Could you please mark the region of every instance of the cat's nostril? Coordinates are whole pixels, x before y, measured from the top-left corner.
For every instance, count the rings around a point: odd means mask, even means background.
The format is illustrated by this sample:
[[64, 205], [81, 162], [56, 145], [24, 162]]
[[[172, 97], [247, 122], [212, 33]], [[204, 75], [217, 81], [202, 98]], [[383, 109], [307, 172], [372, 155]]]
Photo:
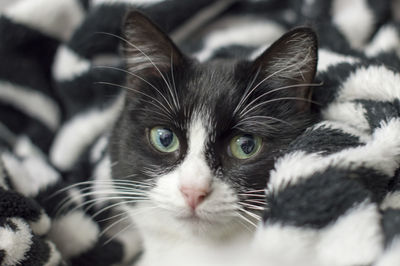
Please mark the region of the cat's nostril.
[[208, 190], [192, 188], [182, 187], [181, 186], [180, 190], [186, 202], [193, 210], [205, 199], [209, 192]]
[[203, 201], [206, 195], [201, 195], [200, 194], [199, 199], [200, 202]]

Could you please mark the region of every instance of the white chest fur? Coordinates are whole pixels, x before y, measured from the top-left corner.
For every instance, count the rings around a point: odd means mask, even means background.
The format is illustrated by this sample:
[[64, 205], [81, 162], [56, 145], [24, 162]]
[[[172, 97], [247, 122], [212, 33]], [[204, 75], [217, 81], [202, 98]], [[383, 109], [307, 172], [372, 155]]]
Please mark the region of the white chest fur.
[[163, 215], [158, 212], [153, 214], [137, 217], [135, 220], [139, 229], [142, 234], [145, 253], [137, 266], [207, 266], [240, 265], [240, 261], [248, 253], [253, 233], [245, 228], [240, 224], [231, 223], [224, 228], [220, 228], [222, 232], [215, 232], [216, 228], [209, 227], [209, 232], [205, 225], [200, 222], [196, 225], [194, 221], [180, 222], [173, 221], [173, 218]]

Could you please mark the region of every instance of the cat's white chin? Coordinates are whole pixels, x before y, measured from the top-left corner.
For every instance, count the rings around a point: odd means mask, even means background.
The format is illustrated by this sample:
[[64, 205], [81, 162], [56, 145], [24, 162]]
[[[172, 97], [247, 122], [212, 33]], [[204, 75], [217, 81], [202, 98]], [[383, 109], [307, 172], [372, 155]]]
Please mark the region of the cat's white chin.
[[227, 254], [231, 254], [232, 250], [246, 250], [241, 244], [249, 242], [253, 233], [251, 229], [238, 222], [238, 218], [213, 215], [211, 220], [201, 216], [201, 211], [197, 216], [194, 212], [192, 215], [179, 215], [168, 210], [156, 207], [150, 203], [141, 203], [132, 208], [134, 213], [141, 213], [132, 217], [139, 231], [143, 238], [144, 254], [139, 264], [141, 266], [172, 266], [189, 265], [233, 265], [231, 264], [221, 264]]
[[[181, 241], [193, 240], [191, 238], [199, 238], [211, 241], [217, 241], [220, 239], [226, 239], [242, 233], [249, 232], [249, 228], [238, 222], [239, 219], [233, 215], [224, 215], [217, 213], [213, 213], [211, 214], [200, 209], [195, 211], [185, 208], [174, 210], [160, 208], [150, 203], [141, 203], [133, 207], [132, 218], [139, 230], [144, 235], [153, 233], [162, 238], [161, 231], [167, 239], [168, 238], [172, 237]], [[140, 213], [137, 215], [133, 215], [136, 213]]]

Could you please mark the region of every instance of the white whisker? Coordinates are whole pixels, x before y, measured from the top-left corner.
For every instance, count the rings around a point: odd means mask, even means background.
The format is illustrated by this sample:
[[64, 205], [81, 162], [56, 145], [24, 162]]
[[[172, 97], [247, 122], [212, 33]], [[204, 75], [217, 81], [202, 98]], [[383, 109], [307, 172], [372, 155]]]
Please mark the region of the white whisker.
[[272, 99], [259, 103], [256, 105], [252, 107], [243, 113], [241, 111], [240, 116], [244, 116], [246, 115], [255, 109], [256, 109], [266, 104], [273, 102], [285, 100], [293, 100], [309, 102], [311, 103], [318, 104], [317, 102], [307, 99], [299, 97], [280, 97], [282, 98], [278, 98]]
[[[128, 219], [130, 219], [130, 217], [128, 216], [121, 218], [109, 225], [103, 230], [102, 231], [99, 235], [100, 238], [102, 236], [114, 226]], [[109, 241], [107, 243], [110, 241], [111, 241], [109, 238]]]
[[122, 88], [124, 89], [133, 91], [147, 97], [156, 102], [160, 105], [161, 106], [159, 106], [154, 103], [150, 101], [142, 100], [143, 101], [147, 103], [152, 105], [162, 111], [166, 113], [165, 114], [169, 119], [173, 120], [172, 116], [167, 108], [158, 100], [143, 92], [130, 87], [125, 86], [118, 84], [107, 82], [95, 82], [98, 84], [108, 85]]
[[238, 193], [239, 196], [246, 196], [255, 197], [264, 198], [267, 196], [258, 194], [244, 193]]
[[[100, 214], [112, 208], [122, 205], [130, 203], [134, 203], [139, 202], [148, 201], [148, 199], [142, 199], [140, 200], [134, 199], [130, 200], [123, 200], [125, 201], [115, 203], [105, 207], [101, 209], [94, 214], [93, 214], [92, 218], [94, 218], [98, 216]], [[128, 197], [127, 199], [129, 199]]]
[[265, 205], [267, 203], [263, 201], [249, 199], [245, 199], [244, 201], [253, 203], [257, 203]]
[[256, 210], [264, 210], [264, 208], [259, 206], [257, 206], [250, 204], [242, 202], [237, 203], [240, 204], [244, 206], [246, 208], [248, 208]]
[[[126, 197], [128, 196], [120, 197], [122, 196], [117, 197], [113, 196], [114, 197], [107, 197], [97, 198], [89, 200], [87, 200], [80, 204], [76, 206], [71, 210], [68, 212], [72, 212], [81, 208], [89, 204], [91, 204], [89, 206], [85, 208], [85, 211], [89, 210], [92, 207], [100, 202], [115, 200], [121, 200], [130, 199], [128, 200], [134, 199], [137, 201], [143, 201], [148, 199], [144, 197], [131, 197], [133, 196]], [[69, 201], [65, 203], [58, 209], [56, 215], [57, 216], [73, 203], [73, 201]]]
[[246, 230], [250, 232], [251, 233], [254, 231], [249, 227], [247, 227], [249, 226], [240, 219], [236, 220], [247, 229]]
[[[246, 107], [241, 110], [241, 113], [245, 112], [246, 110], [247, 109], [254, 104], [259, 100], [271, 93], [282, 90], [286, 89], [303, 87], [306, 86], [310, 87], [313, 86], [320, 86], [323, 84], [322, 82], [318, 84], [314, 83], [308, 83], [296, 84], [285, 86], [280, 87], [275, 89], [270, 90], [262, 94], [256, 98], [246, 105]], [[241, 117], [243, 116], [242, 114]]]
[[[61, 205], [69, 201], [71, 202], [91, 195], [115, 194], [122, 195], [143, 195], [145, 192], [141, 189], [144, 188], [148, 188], [142, 185], [137, 185], [133, 186], [130, 184], [124, 184], [124, 186], [115, 186], [114, 184], [110, 183], [109, 185], [103, 184], [96, 184], [77, 190], [79, 191], [79, 195], [74, 195], [71, 197], [67, 197], [61, 201], [60, 201], [58, 205]], [[108, 190], [102, 189], [103, 190], [98, 189], [104, 187], [109, 189]], [[89, 191], [91, 192], [86, 192]]]
[[244, 213], [253, 218], [257, 220], [257, 221], [261, 221], [261, 217], [260, 216], [253, 213], [243, 208], [240, 208], [240, 211], [244, 212]]
[[106, 241], [105, 240], [104, 245], [106, 245], [110, 242], [117, 237], [118, 237], [118, 235], [124, 232], [134, 226], [132, 225], [134, 224], [130, 224], [128, 225], [123, 229], [121, 230], [113, 236]]
[[173, 60], [173, 50], [171, 50], [171, 68], [170, 66], [171, 72], [172, 81], [173, 83], [173, 87], [175, 95], [175, 99], [173, 98], [174, 101], [177, 109], [178, 110], [180, 109], [180, 105], [179, 103], [177, 91], [175, 81], [173, 67], [174, 69]]
[[[263, 83], [276, 75], [293, 67], [295, 67], [299, 65], [299, 62], [296, 62], [295, 63], [288, 65], [274, 72], [263, 79], [247, 93], [245, 95], [243, 102], [245, 102], [258, 87]], [[309, 59], [308, 58], [307, 56], [306, 58], [304, 58], [302, 62], [300, 62], [302, 64]], [[242, 116], [243, 110], [240, 112], [240, 116]], [[247, 109], [247, 105], [246, 105], [244, 109]]]
[[[255, 228], [258, 226], [246, 217], [240, 213], [237, 213], [238, 216], [251, 225]], [[242, 211], [241, 209], [238, 210]]]
[[109, 217], [99, 220], [98, 221], [99, 223], [115, 219], [115, 218], [127, 215], [127, 212], [124, 211], [124, 212], [119, 213]]
[[[118, 38], [118, 39], [123, 41], [127, 44], [135, 49], [145, 56], [148, 61], [150, 62], [160, 75], [163, 80], [167, 86], [167, 87], [170, 91], [172, 93], [171, 87], [169, 83], [167, 81], [165, 77], [160, 70], [149, 56], [145, 53], [138, 47], [126, 39], [122, 37], [111, 33], [103, 32], [98, 32], [100, 33]], [[173, 98], [173, 95], [170, 96]]]
[[[250, 123], [257, 122], [261, 123], [260, 119], [271, 120], [275, 122], [279, 122], [287, 125], [291, 127], [295, 127], [294, 126], [286, 121], [274, 117], [268, 116], [255, 115], [255, 116], [246, 117], [246, 118], [240, 120], [233, 128], [236, 128], [244, 124]], [[270, 124], [269, 126], [271, 126]]]
[[250, 193], [257, 193], [261, 192], [264, 193], [265, 189], [260, 189], [256, 190], [247, 190], [243, 192]]
[[161, 92], [160, 90], [156, 88], [153, 84], [149, 82], [140, 76], [134, 73], [120, 68], [109, 66], [97, 66], [94, 68], [102, 68], [111, 69], [123, 72], [127, 74], [135, 77], [141, 80], [150, 86], [163, 98], [166, 103], [170, 108], [170, 110], [173, 110], [173, 108], [170, 103], [166, 98]]
[[251, 87], [252, 87], [260, 72], [260, 68], [258, 68], [257, 71], [252, 80], [248, 85], [245, 90], [244, 93], [241, 98], [238, 104], [234, 110], [233, 112], [233, 116], [237, 115], [236, 114], [240, 109], [243, 105], [246, 99], [247, 99], [248, 92], [250, 88]]
[[[108, 226], [99, 234], [99, 237], [103, 236], [103, 235], [113, 227], [118, 224], [125, 220], [130, 219], [130, 215], [136, 215], [155, 208], [156, 207], [146, 207], [146, 208], [138, 210], [138, 211], [131, 213], [131, 211], [128, 212], [130, 213], [124, 212], [127, 213], [127, 216], [120, 219]], [[117, 233], [104, 244], [106, 244], [116, 237], [119, 234]], [[133, 226], [134, 224], [132, 223], [127, 226]]]

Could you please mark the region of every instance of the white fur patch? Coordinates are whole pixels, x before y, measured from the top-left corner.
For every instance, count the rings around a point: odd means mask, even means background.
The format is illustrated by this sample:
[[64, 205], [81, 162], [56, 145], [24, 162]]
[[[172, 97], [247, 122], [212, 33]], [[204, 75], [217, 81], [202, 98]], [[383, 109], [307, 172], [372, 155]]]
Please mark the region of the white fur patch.
[[206, 161], [205, 154], [205, 148], [208, 136], [203, 122], [198, 116], [191, 124], [189, 128], [188, 137], [188, 152], [181, 166], [178, 168], [177, 173], [179, 177], [179, 181], [180, 185], [186, 186], [192, 186], [207, 187], [211, 185], [213, 175]]
[[381, 123], [381, 127], [377, 129], [373, 132], [371, 140], [364, 145], [358, 147], [346, 149], [328, 156], [324, 157], [317, 154], [309, 154], [299, 151], [288, 154], [278, 159], [275, 165], [275, 169], [270, 172], [270, 181], [268, 185], [268, 191], [279, 191], [289, 184], [293, 185], [317, 172], [325, 170], [328, 166], [333, 166], [346, 169], [354, 169], [358, 167], [369, 167], [389, 176], [393, 176], [400, 163], [400, 130], [400, 120], [393, 119], [387, 123]]
[[50, 249], [50, 252], [49, 257], [47, 263], [44, 264], [44, 266], [55, 266], [60, 265], [62, 259], [61, 255], [52, 242], [48, 241], [46, 241], [46, 242]]
[[11, 182], [18, 192], [26, 196], [35, 196], [42, 190], [46, 188], [46, 187], [59, 181], [60, 177], [59, 173], [54, 170], [46, 161], [45, 157], [27, 138], [19, 138], [14, 148], [15, 154], [21, 158], [19, 158], [10, 153], [5, 152], [1, 155], [5, 166], [10, 175]]
[[336, 65], [342, 63], [348, 63], [353, 64], [359, 62], [359, 59], [355, 58], [355, 57], [339, 54], [329, 50], [325, 49], [319, 49], [318, 56], [318, 72], [323, 72], [327, 71], [330, 66]]
[[78, 0], [32, 0], [28, 1], [19, 1], [5, 10], [5, 15], [14, 21], [34, 28], [61, 40], [68, 40], [77, 26], [82, 22], [85, 14], [83, 9]]
[[383, 239], [380, 224], [380, 216], [377, 208], [375, 204], [363, 203], [349, 210], [346, 214], [339, 217], [337, 221], [330, 226], [322, 230], [319, 242], [317, 246], [317, 253], [321, 260], [327, 263], [326, 265], [334, 266], [349, 265], [370, 265], [382, 251], [382, 243]]
[[[189, 260], [191, 266], [223, 266], [234, 265], [248, 254], [249, 245], [252, 235], [245, 230], [240, 225], [224, 224], [218, 225], [216, 221], [214, 225], [210, 224], [194, 224], [190, 222], [177, 222], [176, 218], [160, 209], [153, 211], [144, 208], [152, 208], [148, 205], [144, 207], [141, 203], [139, 217], [132, 216], [138, 221], [138, 225], [141, 233], [144, 238], [145, 252], [139, 264], [143, 266], [153, 266], [157, 265], [170, 266], [183, 266], [188, 265]], [[217, 228], [225, 232], [221, 238], [215, 237], [215, 231]], [[212, 231], [206, 230], [213, 227], [217, 227]], [[200, 227], [204, 227], [202, 231]]]
[[368, 122], [365, 117], [366, 111], [361, 103], [344, 102], [335, 102], [331, 104], [327, 108], [322, 111], [323, 119], [328, 120], [341, 122], [348, 125], [353, 127], [365, 133], [370, 131], [370, 127]]
[[372, 265], [375, 266], [389, 266], [400, 265], [400, 251], [399, 253], [400, 247], [400, 237], [396, 237], [385, 251], [380, 257], [376, 263]]
[[[309, 229], [277, 224], [266, 224], [264, 227], [259, 229], [256, 234], [253, 242], [251, 245], [251, 252], [239, 265], [264, 266], [268, 261], [268, 266], [323, 266], [317, 261], [317, 257], [315, 253], [315, 246], [318, 241], [318, 231]], [[247, 260], [251, 261], [249, 264]]]
[[36, 90], [14, 84], [8, 82], [0, 81], [0, 100], [8, 103], [21, 110], [25, 114], [33, 118], [38, 120], [51, 130], [55, 131], [59, 125], [60, 121], [60, 111], [58, 106], [55, 101], [46, 95]]
[[368, 56], [372, 57], [382, 52], [386, 52], [395, 51], [400, 57], [400, 37], [398, 33], [396, 28], [392, 25], [386, 25], [381, 27], [372, 40], [366, 47], [365, 52]]
[[278, 160], [275, 164], [275, 168], [270, 173], [270, 180], [268, 184], [268, 191], [278, 191], [285, 188], [289, 184], [295, 184], [306, 178], [310, 176], [314, 173], [326, 167], [326, 165], [321, 165], [323, 157], [317, 154], [307, 154], [301, 151], [297, 151], [286, 155], [278, 159]]
[[[350, 1], [346, 0], [334, 0], [332, 4], [332, 16], [333, 22], [345, 36], [350, 43], [353, 48], [362, 48], [365, 44], [372, 32], [375, 25], [375, 19], [374, 15], [372, 11], [368, 5], [367, 0], [354, 0]], [[357, 12], [353, 11], [357, 9]]]
[[[269, 266], [290, 266], [294, 265], [305, 266], [331, 266], [354, 265], [369, 265], [380, 254], [382, 237], [380, 229], [379, 215], [376, 206], [372, 204], [362, 204], [357, 207], [348, 211], [345, 215], [341, 216], [335, 223], [323, 229], [319, 230], [310, 229], [277, 224], [266, 224], [257, 231], [248, 256], [245, 261], [238, 265], [248, 265], [263, 266], [267, 261]], [[251, 263], [245, 264], [249, 256]]]
[[393, 119], [386, 123], [382, 122], [380, 127], [373, 132], [371, 141], [362, 146], [350, 149], [346, 149], [327, 157], [331, 162], [334, 165], [345, 167], [358, 167], [362, 166], [366, 167], [370, 167], [389, 176], [393, 176], [400, 163], [400, 140], [399, 136], [400, 132], [400, 119]]
[[233, 17], [230, 22], [228, 27], [211, 32], [207, 37], [204, 44], [204, 48], [194, 56], [200, 61], [205, 61], [212, 56], [216, 49], [232, 45], [252, 46], [255, 47], [270, 45], [284, 33], [285, 29], [281, 26], [273, 22], [266, 20], [262, 20], [254, 18], [247, 18]]
[[99, 136], [109, 130], [118, 116], [123, 106], [124, 97], [121, 94], [114, 103], [106, 109], [101, 110], [93, 109], [85, 113], [80, 114], [65, 123], [61, 128], [55, 138], [52, 146], [50, 150], [50, 159], [54, 165], [61, 169], [66, 170], [71, 168], [84, 150]]
[[91, 151], [90, 158], [91, 162], [94, 163], [100, 160], [103, 153], [106, 149], [108, 144], [108, 136], [104, 135], [99, 139], [93, 147]]
[[99, 233], [99, 227], [95, 222], [82, 211], [75, 211], [54, 219], [52, 226], [48, 234], [49, 239], [54, 242], [64, 258], [69, 258], [83, 253], [93, 247], [98, 239]]
[[31, 238], [32, 238], [31, 232], [29, 227], [22, 219], [18, 218], [10, 218], [9, 221], [13, 223], [18, 227], [18, 231], [14, 231], [7, 226], [3, 227], [0, 227], [0, 250], [5, 250], [5, 256], [2, 261], [2, 265], [6, 266], [10, 266], [19, 265], [19, 262], [25, 259], [26, 254], [30, 249], [32, 242]]
[[93, 185], [93, 192], [100, 192], [97, 194], [92, 195], [93, 199], [96, 199], [95, 204], [96, 208], [100, 208], [109, 202], [109, 201], [103, 199], [109, 197], [116, 196], [119, 194], [115, 190], [111, 182], [112, 181], [111, 168], [111, 162], [109, 157], [104, 157], [96, 166], [93, 172], [93, 177], [94, 175], [96, 181]]
[[382, 66], [370, 66], [366, 68], [364, 67], [358, 69], [350, 75], [342, 85], [338, 97], [337, 101], [349, 101], [357, 99], [361, 99], [379, 101], [392, 101], [400, 98], [400, 75]]
[[66, 46], [61, 46], [57, 51], [54, 62], [52, 71], [54, 76], [56, 80], [61, 81], [67, 81], [72, 79], [83, 74], [89, 70], [91, 65], [90, 61], [84, 58], [82, 58], [68, 47]]
[[394, 191], [396, 192], [391, 192], [386, 195], [380, 206], [381, 209], [384, 210], [391, 208], [394, 209], [399, 209], [400, 211], [400, 191]]
[[46, 188], [49, 185], [56, 183], [59, 179], [59, 174], [52, 169], [46, 164], [38, 158], [34, 157], [28, 158], [21, 161], [9, 153], [3, 153], [1, 158], [6, 166], [7, 170], [10, 174], [11, 182], [16, 190], [20, 193], [26, 196], [36, 196], [41, 190]]
[[37, 221], [33, 222], [30, 222], [29, 224], [32, 230], [36, 235], [40, 235], [41, 236], [46, 234], [49, 230], [51, 225], [51, 221], [50, 219], [44, 211], [42, 209], [40, 217]]

